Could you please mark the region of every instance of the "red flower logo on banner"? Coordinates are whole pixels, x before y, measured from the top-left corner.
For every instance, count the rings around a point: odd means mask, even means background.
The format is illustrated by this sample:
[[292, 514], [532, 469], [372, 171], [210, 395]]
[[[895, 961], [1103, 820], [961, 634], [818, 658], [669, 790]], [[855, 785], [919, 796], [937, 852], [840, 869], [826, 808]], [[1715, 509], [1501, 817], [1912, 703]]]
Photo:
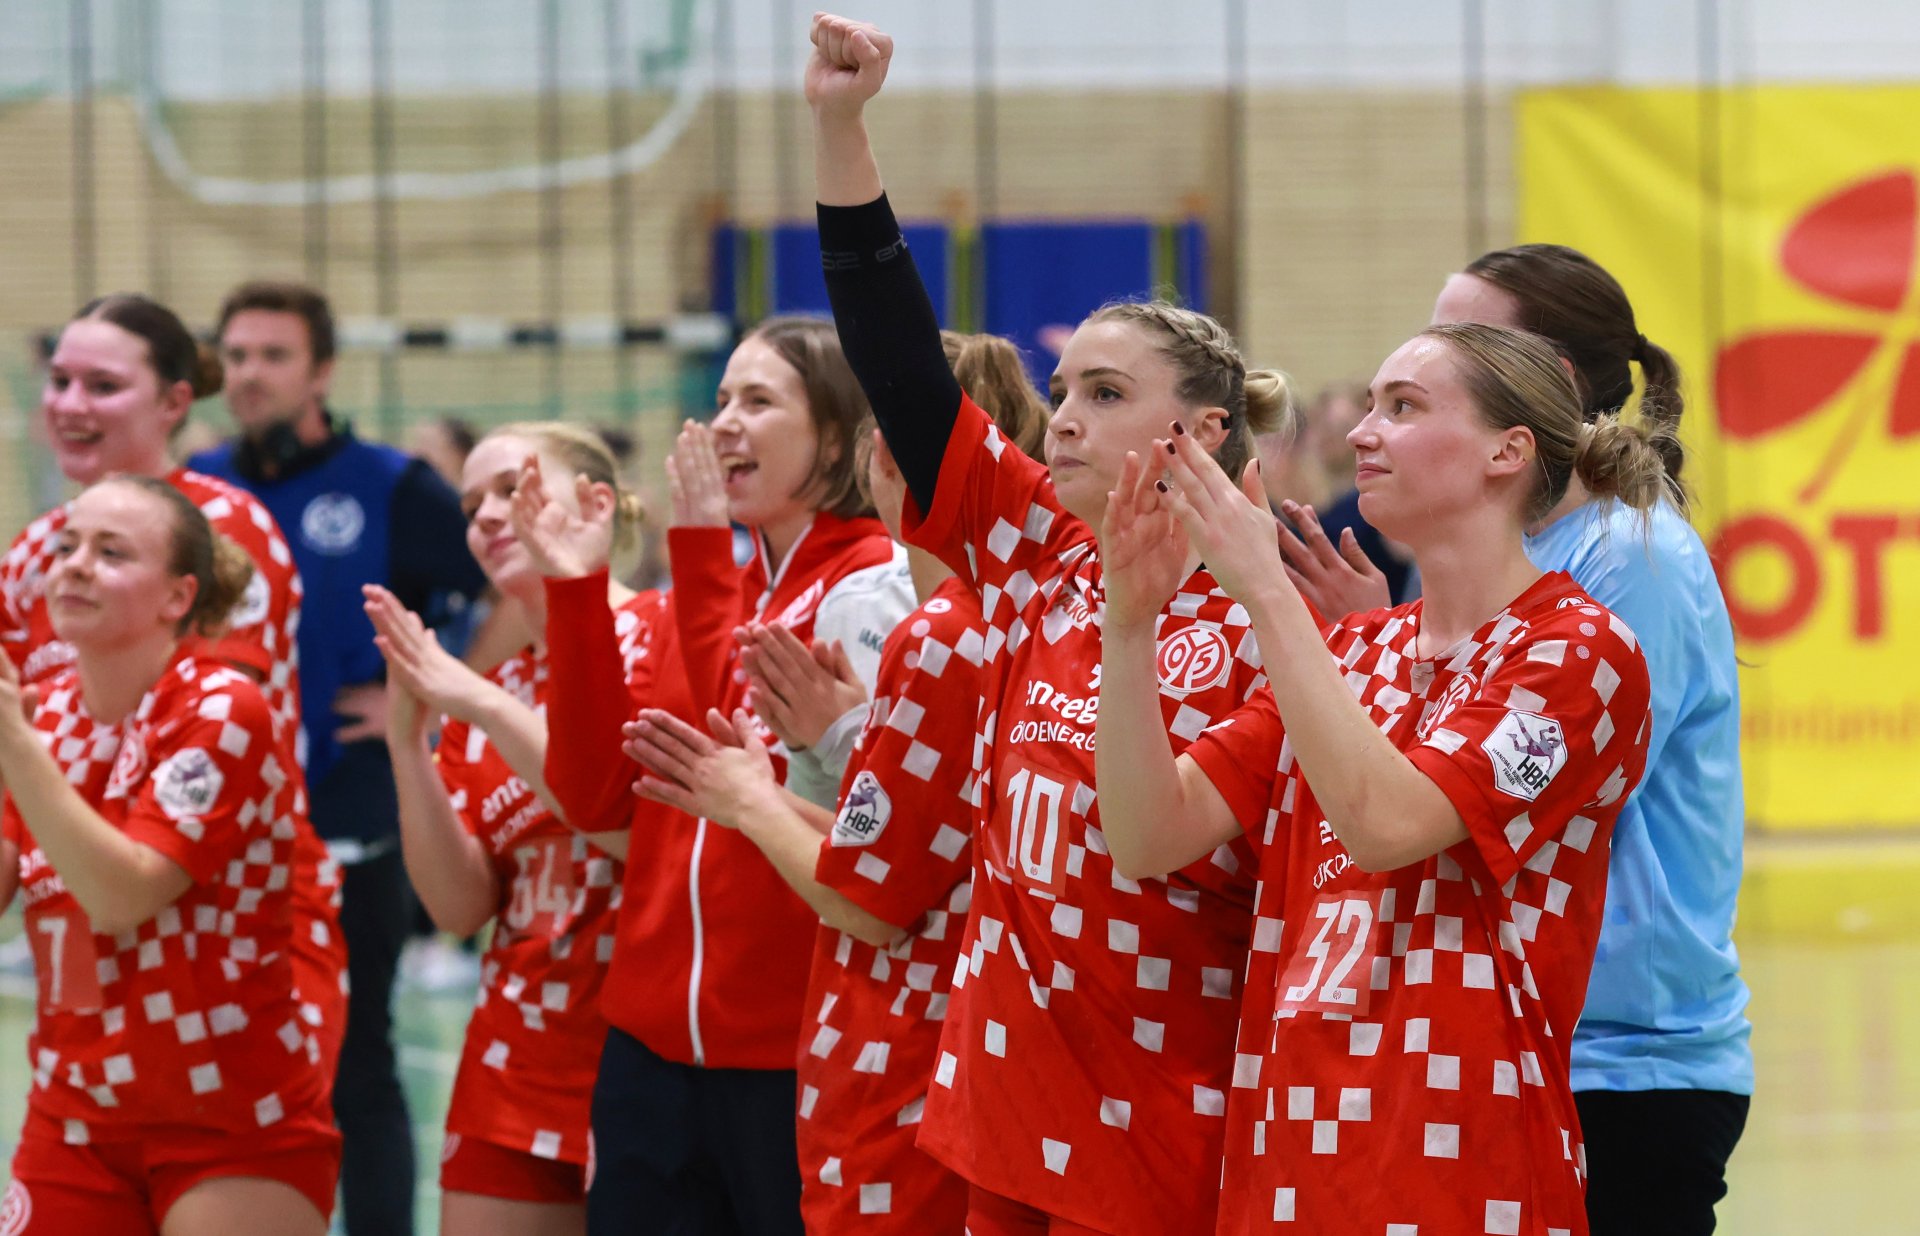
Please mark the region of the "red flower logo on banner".
[[[1761, 438], [1796, 424], [1840, 394], [1888, 347], [1905, 349], [1887, 403], [1889, 435], [1898, 440], [1920, 432], [1920, 345], [1899, 322], [1913, 283], [1918, 197], [1914, 174], [1900, 171], [1851, 184], [1809, 208], [1790, 228], [1781, 247], [1781, 266], [1792, 279], [1812, 292], [1865, 312], [1876, 325], [1870, 330], [1787, 328], [1750, 334], [1724, 345], [1717, 356], [1714, 378], [1720, 429], [1735, 441]], [[1855, 394], [1852, 413], [1800, 495], [1804, 501], [1822, 492], [1858, 441], [1877, 403], [1868, 390]]]

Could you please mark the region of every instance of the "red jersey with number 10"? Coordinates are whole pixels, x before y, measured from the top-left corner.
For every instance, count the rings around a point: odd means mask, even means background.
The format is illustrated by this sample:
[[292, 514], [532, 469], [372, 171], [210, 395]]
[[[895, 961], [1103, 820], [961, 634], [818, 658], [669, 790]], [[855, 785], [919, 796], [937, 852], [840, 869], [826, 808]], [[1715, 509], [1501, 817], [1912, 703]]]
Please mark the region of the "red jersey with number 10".
[[[1242, 840], [1163, 880], [1129, 881], [1114, 870], [1101, 835], [1094, 786], [1103, 593], [1093, 532], [1058, 505], [1046, 468], [1012, 448], [977, 407], [964, 401], [945, 453], [933, 512], [907, 511], [909, 538], [938, 554], [980, 593], [985, 626], [984, 698], [975, 743], [975, 868], [971, 912], [922, 1133], [922, 1145], [981, 1187], [1079, 1224], [1122, 1235], [1201, 1230], [1211, 1226], [1253, 890], [1252, 853]], [[1189, 578], [1158, 620], [1160, 699], [1164, 723], [1177, 750], [1245, 702], [1263, 679], [1246, 614], [1202, 569]]]
[[1374, 873], [1355, 867], [1293, 763], [1271, 695], [1264, 695], [1189, 751], [1250, 830], [1264, 833], [1262, 873], [1273, 892], [1278, 941], [1265, 972], [1273, 990], [1247, 1002], [1249, 1024], [1231, 1102], [1220, 1232], [1584, 1233], [1584, 1156], [1569, 1078], [1569, 1053], [1600, 930], [1612, 824], [1643, 769], [1650, 725], [1646, 664], [1629, 629], [1558, 573], [1547, 575], [1469, 637], [1428, 660], [1415, 659], [1421, 605], [1349, 616], [1328, 630], [1326, 643], [1377, 726], [1452, 801], [1470, 836], [1422, 862]]

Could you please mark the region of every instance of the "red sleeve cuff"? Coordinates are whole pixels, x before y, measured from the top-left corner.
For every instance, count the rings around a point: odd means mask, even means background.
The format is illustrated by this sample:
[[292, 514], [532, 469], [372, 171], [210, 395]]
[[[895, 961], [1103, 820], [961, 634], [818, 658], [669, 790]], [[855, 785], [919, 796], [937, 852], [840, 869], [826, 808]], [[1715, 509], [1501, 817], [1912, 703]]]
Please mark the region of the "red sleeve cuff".
[[1256, 844], [1264, 841], [1266, 820], [1271, 806], [1278, 773], [1278, 745], [1274, 747], [1273, 758], [1256, 764], [1225, 745], [1212, 742], [1205, 735], [1185, 750], [1225, 801], [1245, 835]]
[[[136, 810], [125, 822], [121, 830], [127, 837], [157, 852], [183, 870], [197, 884], [209, 883], [220, 875], [237, 852], [233, 846], [191, 840], [165, 819]], [[221, 824], [222, 829], [230, 827], [238, 833], [237, 825]], [[244, 845], [245, 837], [236, 837], [236, 841]]]
[[608, 608], [609, 570], [604, 567], [585, 576], [563, 579], [548, 577], [544, 581], [549, 609], [549, 620], [563, 613], [572, 618]]
[[1519, 860], [1505, 834], [1507, 820], [1498, 818], [1481, 785], [1444, 752], [1422, 745], [1407, 753], [1410, 761], [1440, 789], [1461, 816], [1472, 844], [1497, 882], [1503, 884], [1519, 872]]
[[910, 491], [907, 495], [902, 514], [902, 532], [908, 542], [934, 553], [971, 585], [976, 583], [966, 559], [964, 530], [962, 524], [963, 507], [968, 495], [969, 474], [975, 466], [975, 444], [983, 440], [985, 414], [965, 395], [944, 451], [932, 510], [923, 515]]

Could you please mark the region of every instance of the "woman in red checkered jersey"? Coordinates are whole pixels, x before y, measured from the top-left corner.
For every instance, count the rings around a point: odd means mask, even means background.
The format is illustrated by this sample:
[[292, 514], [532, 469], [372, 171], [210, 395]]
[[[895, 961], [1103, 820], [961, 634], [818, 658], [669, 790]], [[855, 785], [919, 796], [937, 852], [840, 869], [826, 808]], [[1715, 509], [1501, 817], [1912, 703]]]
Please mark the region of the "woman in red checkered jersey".
[[[194, 402], [220, 391], [224, 368], [212, 350], [199, 343], [171, 309], [142, 294], [104, 296], [82, 307], [58, 336], [41, 395], [41, 415], [54, 459], [66, 479], [82, 487], [119, 472], [166, 480], [198, 506], [216, 532], [244, 550], [254, 567], [249, 586], [218, 637], [202, 649], [258, 681], [277, 724], [299, 743], [300, 705], [296, 631], [302, 614], [302, 586], [291, 552], [274, 518], [254, 496], [224, 481], [174, 464], [168, 449]], [[296, 925], [292, 958], [305, 1019], [319, 1044], [329, 1078], [346, 1028], [345, 945], [337, 923], [340, 872], [303, 818], [294, 867]], [[0, 646], [30, 686], [69, 666], [73, 650], [55, 634], [44, 589], [68, 507], [49, 509], [23, 529], [0, 559]]]
[[[871, 700], [841, 712], [846, 671], [835, 674], [819, 640], [809, 650], [782, 627], [759, 628], [752, 655], [743, 658], [755, 711], [791, 747], [832, 748], [828, 729], [849, 722], [858, 735], [839, 777], [836, 809], [785, 796], [760, 743], [740, 741], [734, 725], [716, 718], [714, 738], [659, 710], [644, 710], [626, 750], [652, 772], [641, 792], [744, 833], [820, 915], [798, 1057], [798, 1145], [805, 1226], [819, 1236], [959, 1236], [965, 1225], [968, 1183], [914, 1145], [933, 1072], [972, 886], [971, 785], [985, 637], [977, 594], [928, 551], [909, 547], [906, 557], [921, 604], [885, 637]], [[1021, 453], [1036, 456], [1047, 415], [1016, 348], [1003, 338], [946, 333], [942, 337], [955, 375]], [[865, 485], [879, 516], [897, 539], [906, 496], [905, 479], [877, 434], [865, 444]]]
[[127, 475], [98, 482], [70, 504], [45, 585], [54, 632], [75, 650], [73, 666], [26, 689], [9, 662], [0, 665], [0, 777], [9, 793], [0, 830], [0, 907], [19, 892], [35, 957], [38, 1003], [28, 1047], [34, 1081], [3, 1211], [6, 1231], [21, 1236], [68, 1232], [320, 1234], [332, 1205], [339, 1154], [318, 1047], [302, 1022], [288, 953], [296, 920], [290, 885], [303, 792], [290, 745], [279, 738], [265, 698], [250, 678], [205, 652], [252, 573], [243, 549], [217, 536], [191, 500], [165, 481]]
[[[1388, 357], [1372, 382], [1369, 412], [1351, 434], [1363, 515], [1385, 535], [1413, 548], [1425, 585], [1421, 601], [1347, 616], [1323, 628], [1283, 569], [1257, 478], [1237, 487], [1178, 427], [1126, 469], [1102, 530], [1110, 581], [1098, 755], [1117, 869], [1142, 879], [1243, 834], [1261, 849], [1262, 891], [1250, 955], [1227, 959], [1249, 976], [1229, 1110], [1219, 1232], [1428, 1232], [1442, 1236], [1585, 1233], [1584, 1162], [1568, 1060], [1600, 929], [1612, 826], [1645, 763], [1650, 726], [1647, 664], [1632, 631], [1561, 572], [1542, 573], [1526, 556], [1522, 531], [1561, 501], [1571, 478], [1644, 513], [1670, 485], [1658, 449], [1664, 429], [1584, 419], [1574, 383], [1551, 343], [1524, 331], [1467, 323], [1430, 328]], [[1152, 615], [1172, 589], [1181, 556], [1197, 550], [1248, 613], [1269, 665], [1271, 689], [1180, 753], [1138, 715], [1153, 700]]]
[[[469, 548], [522, 626], [540, 635], [483, 677], [441, 648], [431, 633], [384, 588], [367, 587], [367, 610], [389, 668], [389, 739], [399, 797], [402, 849], [410, 879], [437, 926], [462, 937], [494, 925], [449, 1107], [441, 1170], [441, 1231], [448, 1236], [561, 1236], [584, 1231], [592, 1085], [607, 1027], [598, 1004], [611, 953], [626, 838], [578, 834], [557, 814], [542, 772], [548, 744], [549, 674], [544, 580], [511, 525], [511, 508], [524, 471], [552, 479], [552, 502], [571, 530], [565, 541], [589, 569], [601, 570], [638, 523], [638, 499], [620, 489], [613, 457], [591, 431], [555, 421], [504, 425], [483, 437], [466, 459], [460, 485]], [[630, 665], [645, 651], [660, 617], [662, 595], [606, 585], [623, 654]], [[443, 717], [437, 749], [430, 746], [429, 731]]]
[[[870, 26], [818, 15], [805, 87], [813, 112], [823, 266], [838, 332], [909, 490], [902, 531], [947, 564], [982, 598], [984, 699], [975, 736], [974, 879], [970, 912], [919, 1138], [922, 1146], [972, 1184], [967, 1225], [974, 1236], [1027, 1231], [1162, 1234], [1212, 1226], [1241, 978], [1233, 957], [1246, 951], [1254, 893], [1251, 851], [1236, 839], [1162, 879], [1131, 881], [1112, 867], [1100, 822], [1110, 792], [1093, 775], [1105, 587], [1095, 533], [1124, 460], [1176, 418], [1235, 475], [1252, 455], [1252, 434], [1277, 428], [1288, 407], [1282, 376], [1248, 368], [1229, 334], [1208, 316], [1160, 303], [1112, 305], [1096, 311], [1071, 334], [1052, 378], [1045, 465], [1019, 455], [957, 384], [943, 357], [935, 318], [883, 191], [862, 115], [887, 73], [893, 42]], [[1179, 564], [1178, 592], [1155, 618], [1160, 689], [1143, 710], [1165, 740], [1185, 744], [1249, 699], [1263, 672], [1243, 614], [1195, 556]]]

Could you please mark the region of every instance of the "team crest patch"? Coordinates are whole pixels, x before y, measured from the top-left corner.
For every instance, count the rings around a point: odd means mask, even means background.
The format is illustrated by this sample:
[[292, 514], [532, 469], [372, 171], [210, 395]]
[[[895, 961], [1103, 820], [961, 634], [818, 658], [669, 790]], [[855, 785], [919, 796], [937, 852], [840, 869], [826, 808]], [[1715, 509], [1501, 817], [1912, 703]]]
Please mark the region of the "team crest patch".
[[856, 775], [843, 806], [835, 822], [831, 837], [831, 844], [838, 847], [862, 847], [870, 844], [879, 838], [891, 817], [891, 800], [871, 771], [863, 770]]
[[1548, 786], [1566, 763], [1566, 741], [1559, 723], [1535, 713], [1514, 710], [1508, 712], [1481, 745], [1490, 760], [1497, 788], [1514, 797], [1534, 801]]
[[4, 1195], [0, 1197], [0, 1236], [22, 1236], [32, 1218], [32, 1203], [30, 1193], [24, 1183], [16, 1179], [9, 1184]]
[[177, 751], [161, 764], [154, 774], [155, 799], [168, 815], [177, 820], [202, 816], [216, 804], [224, 782], [224, 776], [208, 752], [198, 747]]
[[1157, 659], [1158, 680], [1166, 689], [1182, 692], [1194, 692], [1218, 686], [1226, 680], [1233, 658], [1227, 640], [1220, 632], [1209, 627], [1195, 626], [1187, 628], [1160, 642]]
[[327, 493], [311, 500], [302, 513], [300, 524], [302, 539], [315, 550], [333, 556], [346, 554], [355, 548], [365, 528], [366, 520], [365, 512], [358, 500], [349, 494]]
[[1477, 681], [1471, 670], [1456, 675], [1439, 698], [1429, 702], [1417, 726], [1416, 734], [1421, 741], [1425, 741], [1436, 727], [1442, 724], [1478, 691]]
[[824, 581], [817, 580], [787, 606], [769, 625], [785, 626], [790, 628], [801, 625], [812, 615], [824, 596], [825, 586]]
[[265, 577], [256, 567], [249, 579], [241, 598], [227, 619], [230, 629], [239, 630], [252, 626], [264, 620], [268, 615], [270, 604], [270, 588]]
[[143, 777], [147, 769], [147, 755], [142, 732], [136, 728], [129, 731], [123, 738], [112, 769], [105, 793], [107, 799], [124, 798], [129, 790]]

